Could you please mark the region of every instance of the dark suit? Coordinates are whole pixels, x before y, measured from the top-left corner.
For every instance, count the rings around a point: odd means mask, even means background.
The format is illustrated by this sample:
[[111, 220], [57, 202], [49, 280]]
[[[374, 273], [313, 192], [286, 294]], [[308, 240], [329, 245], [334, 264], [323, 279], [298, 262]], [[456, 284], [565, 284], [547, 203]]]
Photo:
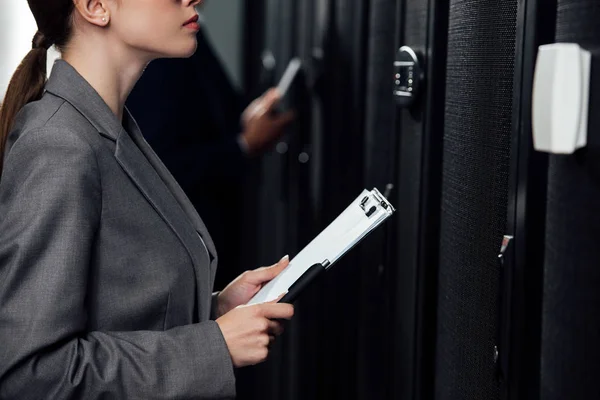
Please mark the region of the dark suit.
[[236, 92], [209, 43], [201, 31], [197, 34], [198, 46], [196, 53], [190, 59], [162, 59], [151, 62], [130, 95], [127, 106], [138, 123], [145, 137], [189, 197], [208, 227], [220, 255], [220, 278], [217, 283], [221, 287], [239, 273], [240, 267], [241, 227], [243, 200], [242, 186], [246, 165], [246, 157], [238, 143], [238, 136], [241, 131], [240, 120], [245, 104], [240, 94]]
[[0, 374], [0, 399], [104, 399], [231, 398], [235, 391], [235, 380], [230, 355], [218, 325], [210, 320], [212, 287], [217, 265], [217, 255], [208, 231], [183, 192], [142, 137], [134, 121], [126, 114], [124, 128], [93, 88], [66, 62], [58, 61], [55, 65], [43, 98], [26, 106], [20, 113], [9, 138], [0, 186]]

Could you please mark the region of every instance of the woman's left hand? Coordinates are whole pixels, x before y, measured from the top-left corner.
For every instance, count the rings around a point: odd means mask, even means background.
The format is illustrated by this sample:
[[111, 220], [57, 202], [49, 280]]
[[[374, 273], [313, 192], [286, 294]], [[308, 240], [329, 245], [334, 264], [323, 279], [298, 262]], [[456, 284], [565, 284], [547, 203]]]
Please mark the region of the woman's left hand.
[[281, 273], [289, 265], [289, 257], [285, 256], [277, 263], [269, 267], [264, 267], [249, 271], [244, 272], [227, 286], [218, 296], [218, 314], [220, 316], [241, 305], [245, 305], [261, 288]]

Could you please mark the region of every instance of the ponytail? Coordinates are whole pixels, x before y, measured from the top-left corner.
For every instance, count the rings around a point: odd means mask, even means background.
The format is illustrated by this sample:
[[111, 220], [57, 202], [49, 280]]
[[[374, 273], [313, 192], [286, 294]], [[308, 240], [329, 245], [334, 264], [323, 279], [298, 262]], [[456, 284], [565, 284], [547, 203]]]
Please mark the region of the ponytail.
[[28, 103], [40, 99], [43, 93], [46, 79], [47, 50], [51, 45], [39, 31], [33, 39], [33, 47], [20, 64], [11, 79], [3, 102], [0, 106], [0, 175], [1, 177], [6, 144], [8, 136], [14, 124], [17, 113]]

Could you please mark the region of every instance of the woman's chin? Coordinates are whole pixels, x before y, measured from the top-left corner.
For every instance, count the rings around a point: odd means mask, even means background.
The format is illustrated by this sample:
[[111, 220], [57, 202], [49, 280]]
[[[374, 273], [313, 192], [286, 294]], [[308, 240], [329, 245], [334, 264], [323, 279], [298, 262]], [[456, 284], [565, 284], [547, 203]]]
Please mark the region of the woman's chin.
[[168, 50], [168, 52], [162, 57], [167, 58], [187, 58], [192, 56], [195, 52], [197, 48], [197, 43], [194, 37], [194, 40], [187, 43], [183, 43], [178, 46], [171, 46]]

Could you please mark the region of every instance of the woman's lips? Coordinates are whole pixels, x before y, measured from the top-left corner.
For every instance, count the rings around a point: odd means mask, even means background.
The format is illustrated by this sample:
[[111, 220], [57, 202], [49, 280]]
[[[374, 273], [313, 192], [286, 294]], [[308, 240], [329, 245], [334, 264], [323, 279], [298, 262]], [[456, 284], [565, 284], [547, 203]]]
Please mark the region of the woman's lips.
[[196, 15], [192, 17], [183, 24], [183, 26], [194, 30], [199, 30], [200, 28], [199, 24], [198, 23], [199, 18], [198, 15]]

